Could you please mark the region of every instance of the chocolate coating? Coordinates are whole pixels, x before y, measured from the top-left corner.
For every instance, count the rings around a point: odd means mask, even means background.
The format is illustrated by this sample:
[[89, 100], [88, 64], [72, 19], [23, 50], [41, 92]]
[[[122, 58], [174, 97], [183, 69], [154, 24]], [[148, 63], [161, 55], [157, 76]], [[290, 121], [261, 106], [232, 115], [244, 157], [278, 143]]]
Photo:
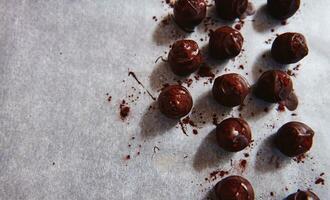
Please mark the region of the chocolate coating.
[[177, 0], [174, 6], [174, 19], [179, 26], [184, 30], [190, 32], [192, 32], [195, 26], [196, 26], [202, 22], [206, 15], [206, 5], [207, 7], [205, 0]]
[[320, 200], [318, 196], [312, 192], [310, 191], [304, 191], [298, 190], [296, 193], [292, 194], [285, 199], [288, 200]]
[[252, 186], [248, 180], [240, 176], [230, 176], [223, 179], [216, 184], [215, 189], [216, 197], [217, 195], [217, 200], [254, 200], [254, 191]]
[[290, 76], [285, 72], [278, 70], [270, 70], [263, 73], [258, 80], [254, 91], [256, 96], [268, 102], [273, 102], [271, 103], [279, 102], [285, 100], [289, 97], [293, 90], [293, 85]]
[[193, 101], [191, 96], [189, 92], [185, 87], [178, 85], [170, 85], [163, 89], [158, 98], [158, 102], [160, 111], [167, 117], [177, 119], [182, 117], [188, 114], [192, 108], [193, 104]]
[[168, 56], [168, 60], [173, 73], [180, 76], [185, 76], [190, 74], [198, 69], [201, 65], [203, 61], [198, 45], [195, 41], [191, 40], [180, 40], [178, 41], [177, 41], [173, 44]]
[[217, 125], [216, 130], [216, 134], [218, 143], [220, 147], [227, 151], [232, 152], [237, 152], [242, 150], [248, 146], [250, 144], [251, 140], [251, 130], [247, 122], [244, 120], [240, 118], [228, 118], [223, 121], [219, 124]]
[[209, 47], [210, 53], [213, 58], [220, 59], [225, 59], [234, 57], [238, 55], [241, 51], [243, 44], [244, 40], [243, 37], [240, 32], [228, 26], [223, 26], [210, 33]]
[[249, 91], [249, 85], [245, 78], [238, 74], [232, 73], [228, 74], [227, 74], [217, 77], [215, 80], [213, 85], [212, 92], [214, 97], [220, 104], [225, 106], [232, 107], [237, 106], [242, 104], [246, 96], [248, 95]]
[[285, 124], [280, 128], [276, 134], [275, 140], [275, 144], [278, 149], [284, 154], [290, 157], [292, 157], [300, 155], [305, 153], [312, 147], [314, 132], [310, 127], [303, 123], [299, 122], [296, 122], [292, 121], [294, 122], [289, 122]]
[[284, 20], [294, 15], [299, 8], [300, 6], [300, 0], [268, 0], [267, 2], [267, 6], [269, 14], [275, 18], [280, 20]]
[[248, 5], [248, 0], [215, 0], [217, 12], [220, 18], [227, 20], [233, 20], [242, 16], [247, 9]]
[[288, 32], [278, 36], [274, 41], [272, 45], [271, 52], [272, 56], [276, 62], [283, 64], [288, 64], [295, 63], [299, 61], [308, 55], [308, 47], [305, 38], [302, 34], [298, 33], [294, 33]]

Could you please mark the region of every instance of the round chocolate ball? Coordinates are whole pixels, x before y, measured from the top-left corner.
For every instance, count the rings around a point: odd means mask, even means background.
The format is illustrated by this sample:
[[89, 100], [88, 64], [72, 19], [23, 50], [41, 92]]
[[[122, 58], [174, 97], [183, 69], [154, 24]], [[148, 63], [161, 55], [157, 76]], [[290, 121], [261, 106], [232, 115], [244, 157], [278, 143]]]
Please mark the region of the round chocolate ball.
[[177, 119], [182, 117], [188, 114], [192, 108], [193, 104], [193, 101], [191, 96], [188, 90], [184, 87], [180, 85], [170, 85], [163, 89], [158, 98], [158, 102], [160, 111], [167, 117]]
[[248, 95], [249, 91], [249, 85], [245, 78], [238, 74], [232, 73], [228, 74], [227, 74], [217, 77], [214, 82], [212, 90], [213, 95], [217, 102], [218, 102], [222, 105], [226, 106], [231, 107], [237, 106], [243, 104], [244, 99]]
[[290, 157], [292, 157], [300, 155], [305, 153], [312, 147], [314, 132], [310, 127], [303, 123], [299, 122], [296, 122], [292, 121], [294, 122], [289, 122], [283, 125], [277, 132], [275, 138], [275, 144], [278, 149], [284, 154]]
[[290, 77], [286, 72], [278, 70], [270, 70], [263, 73], [258, 80], [255, 89], [255, 95], [259, 98], [264, 100], [268, 102], [274, 103], [286, 100], [290, 95], [293, 91], [293, 84]]
[[195, 26], [196, 26], [202, 22], [206, 15], [206, 5], [207, 7], [205, 0], [177, 0], [174, 6], [174, 19], [179, 26], [184, 30], [190, 32], [192, 32]]
[[191, 40], [181, 40], [177, 41], [173, 44], [168, 56], [168, 61], [173, 72], [177, 75], [181, 76], [185, 76], [190, 74], [197, 70], [201, 65], [203, 61], [198, 45], [195, 41]]
[[218, 13], [219, 17], [226, 20], [233, 20], [242, 16], [247, 9], [248, 5], [248, 0], [215, 0], [217, 13]]
[[218, 143], [220, 147], [227, 151], [232, 152], [237, 152], [242, 150], [248, 146], [251, 142], [251, 130], [247, 122], [244, 120], [240, 118], [229, 118], [224, 120], [219, 124], [217, 125], [216, 130], [216, 134]]
[[278, 36], [274, 41], [272, 45], [271, 52], [272, 56], [276, 62], [283, 64], [290, 64], [295, 63], [299, 61], [308, 55], [308, 47], [305, 38], [302, 34], [298, 33], [294, 33], [288, 32]]
[[292, 194], [285, 199], [288, 200], [320, 200], [318, 196], [312, 192], [310, 191], [304, 191], [298, 190], [296, 193]]
[[218, 200], [254, 200], [254, 191], [252, 186], [248, 180], [240, 176], [230, 176], [223, 179], [216, 184], [215, 188], [215, 192], [217, 199]]
[[294, 15], [299, 8], [300, 6], [300, 0], [267, 0], [267, 6], [269, 14], [275, 18], [280, 20], [284, 20]]
[[209, 48], [210, 53], [213, 58], [220, 59], [225, 59], [232, 58], [238, 55], [241, 51], [243, 44], [244, 40], [243, 37], [240, 32], [228, 26], [223, 26], [210, 33]]

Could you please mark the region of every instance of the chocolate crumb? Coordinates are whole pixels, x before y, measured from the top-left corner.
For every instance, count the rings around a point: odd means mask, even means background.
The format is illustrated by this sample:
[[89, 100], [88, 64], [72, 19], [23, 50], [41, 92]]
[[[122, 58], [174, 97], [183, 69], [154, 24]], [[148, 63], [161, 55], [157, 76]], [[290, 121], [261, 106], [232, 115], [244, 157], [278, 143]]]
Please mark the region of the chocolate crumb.
[[247, 165], [247, 161], [244, 159], [242, 159], [239, 164], [239, 168], [240, 167], [242, 171], [245, 171]]
[[200, 77], [209, 77], [214, 78], [215, 76], [216, 75], [212, 72], [210, 67], [206, 66], [202, 66], [197, 73]]
[[187, 136], [188, 136], [188, 135], [184, 126], [183, 122], [181, 121], [179, 121], [179, 123], [181, 127], [182, 132]]
[[119, 107], [120, 109], [120, 115], [122, 120], [125, 120], [127, 116], [128, 116], [130, 111], [130, 106], [129, 108], [127, 104], [124, 99], [123, 101], [122, 99], [122, 102]]
[[315, 184], [320, 184], [324, 185], [324, 181], [325, 182], [323, 178], [317, 178], [315, 182]]
[[129, 70], [128, 76], [132, 76], [137, 82], [138, 84], [142, 86], [143, 89], [145, 89], [149, 96], [155, 101], [157, 99], [150, 93], [152, 92], [148, 92], [150, 91], [146, 89], [144, 85], [140, 82], [134, 72], [130, 71]]
[[285, 111], [285, 107], [284, 103], [280, 102], [277, 109], [278, 111], [283, 112]]
[[153, 150], [155, 154], [157, 149], [159, 151], [160, 150], [158, 146], [154, 146], [153, 149]]

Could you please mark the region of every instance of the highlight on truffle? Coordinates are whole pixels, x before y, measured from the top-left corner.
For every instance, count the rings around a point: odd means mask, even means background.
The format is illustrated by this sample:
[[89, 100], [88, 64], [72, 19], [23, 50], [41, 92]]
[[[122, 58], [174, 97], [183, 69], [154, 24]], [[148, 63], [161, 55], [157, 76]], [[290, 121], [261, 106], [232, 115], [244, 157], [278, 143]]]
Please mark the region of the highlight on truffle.
[[225, 150], [231, 152], [237, 152], [242, 150], [246, 148], [251, 142], [251, 138], [252, 136], [250, 127], [247, 122], [243, 119], [239, 118], [227, 118], [217, 125], [216, 130], [216, 135], [219, 146]]
[[271, 52], [271, 54], [275, 61], [282, 64], [290, 64], [295, 63], [301, 60], [306, 56], [307, 56], [309, 51], [305, 37], [302, 34], [298, 33], [288, 32], [280, 35], [275, 39], [272, 45]]
[[215, 0], [216, 5], [216, 9], [219, 17], [226, 20], [235, 20], [233, 19], [239, 18], [244, 14], [248, 7], [248, 0]]
[[203, 59], [198, 45], [195, 41], [191, 40], [178, 40], [173, 44], [168, 56], [168, 61], [172, 71], [177, 75], [181, 76], [185, 76], [190, 74], [197, 70], [202, 64], [203, 63]]
[[275, 136], [275, 144], [278, 149], [284, 154], [287, 156], [291, 157], [298, 156], [305, 153], [311, 149], [313, 142], [314, 131], [308, 126], [306, 124], [299, 122], [293, 121], [285, 124], [278, 130]]
[[270, 15], [277, 19], [282, 20], [288, 19], [296, 13], [300, 6], [300, 0], [267, 0], [267, 8]]
[[177, 0], [175, 4], [174, 5], [174, 19], [177, 24], [185, 31], [190, 32], [192, 32], [196, 26], [202, 22], [206, 15], [206, 9], [207, 5], [205, 1], [206, 0]]
[[265, 101], [269, 102], [274, 103], [286, 100], [290, 95], [293, 91], [293, 85], [292, 81], [290, 77], [286, 72], [278, 70], [270, 70], [265, 72], [259, 77], [254, 92], [257, 97], [264, 100]]
[[210, 54], [213, 58], [218, 59], [227, 59], [235, 57], [241, 52], [244, 40], [243, 37], [239, 31], [228, 26], [224, 26], [210, 32], [209, 47]]
[[193, 100], [191, 96], [189, 91], [184, 87], [180, 85], [170, 85], [163, 89], [158, 98], [158, 103], [160, 111], [166, 116], [170, 118], [177, 119], [187, 115], [191, 110], [193, 105]]
[[215, 79], [212, 90], [213, 96], [216, 100], [216, 101], [222, 105], [230, 107], [234, 107], [243, 104], [244, 100], [249, 93], [250, 89], [249, 90], [250, 87], [246, 79], [240, 75], [235, 73], [231, 73], [229, 74], [221, 75]]
[[298, 190], [297, 192], [288, 196], [285, 200], [320, 200], [318, 196], [314, 193], [312, 191], [308, 191]]
[[253, 188], [250, 182], [246, 179], [240, 176], [230, 176], [223, 179], [216, 184], [215, 189], [215, 193], [218, 200], [254, 200], [255, 196]]

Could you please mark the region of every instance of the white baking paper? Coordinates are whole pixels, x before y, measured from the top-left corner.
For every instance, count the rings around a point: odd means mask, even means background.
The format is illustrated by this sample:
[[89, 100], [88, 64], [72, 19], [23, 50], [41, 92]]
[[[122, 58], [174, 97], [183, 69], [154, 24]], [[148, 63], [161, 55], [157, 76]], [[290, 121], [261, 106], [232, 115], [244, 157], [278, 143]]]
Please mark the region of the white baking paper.
[[[241, 31], [245, 38], [244, 51], [238, 58], [226, 62], [207, 60], [217, 75], [232, 72], [242, 73], [252, 85], [260, 75], [259, 68], [264, 70], [281, 67], [270, 60], [268, 53], [272, 43], [264, 43], [269, 39], [273, 40], [277, 34], [290, 31], [303, 33], [307, 39], [310, 51], [308, 56], [300, 62], [301, 66], [293, 78], [295, 90], [301, 103], [295, 112], [277, 112], [277, 105], [268, 105], [252, 98], [241, 112], [253, 130], [253, 146], [241, 152], [233, 154], [226, 153], [217, 146], [214, 137], [213, 113], [218, 115], [219, 121], [230, 116], [238, 116], [239, 111], [226, 109], [216, 104], [210, 94], [211, 84], [203, 84], [208, 78], [195, 79], [189, 88], [194, 100], [195, 113], [190, 116], [198, 125], [198, 135], [193, 135], [191, 126], [186, 126], [188, 136], [184, 135], [176, 121], [170, 120], [161, 115], [157, 109], [148, 109], [150, 105], [158, 107], [128, 72], [133, 71], [141, 82], [155, 97], [164, 83], [173, 83], [178, 79], [169, 69], [166, 63], [159, 61], [155, 65], [155, 61], [161, 54], [165, 58], [171, 44], [177, 39], [186, 37], [197, 41], [205, 54], [207, 47], [207, 33], [201, 24], [193, 34], [185, 34], [170, 21], [168, 26], [161, 25], [162, 20], [172, 13], [171, 7], [158, 0], [0, 0], [0, 199], [6, 200], [27, 199], [45, 199], [49, 200], [68, 199], [117, 199], [147, 200], [206, 199], [212, 195], [212, 188], [221, 178], [211, 181], [204, 180], [215, 170], [229, 170], [230, 175], [240, 175], [248, 179], [253, 186], [258, 200], [281, 199], [299, 189], [312, 189], [323, 200], [330, 196], [328, 177], [330, 173], [330, 136], [329, 57], [330, 5], [328, 0], [302, 0], [301, 8], [284, 26], [265, 15], [265, 0], [253, 0], [257, 14], [247, 17]], [[314, 145], [302, 164], [277, 153], [270, 144], [272, 134], [282, 125], [291, 120], [303, 121], [315, 130]], [[124, 121], [119, 117], [119, 106], [124, 98], [131, 111]], [[241, 159], [247, 159], [247, 168], [243, 171], [238, 166]], [[210, 29], [231, 23], [218, 20]], [[323, 171], [324, 185], [314, 183]], [[208, 15], [215, 18], [214, 6], [208, 8]], [[202, 112], [204, 123], [200, 123], [198, 112]], [[263, 111], [266, 106], [270, 109], [268, 113]], [[238, 68], [240, 64], [244, 64], [244, 70]], [[249, 157], [245, 158], [243, 153], [249, 153]], [[291, 65], [288, 69], [292, 69], [297, 65]], [[110, 103], [107, 96], [112, 96]]]

